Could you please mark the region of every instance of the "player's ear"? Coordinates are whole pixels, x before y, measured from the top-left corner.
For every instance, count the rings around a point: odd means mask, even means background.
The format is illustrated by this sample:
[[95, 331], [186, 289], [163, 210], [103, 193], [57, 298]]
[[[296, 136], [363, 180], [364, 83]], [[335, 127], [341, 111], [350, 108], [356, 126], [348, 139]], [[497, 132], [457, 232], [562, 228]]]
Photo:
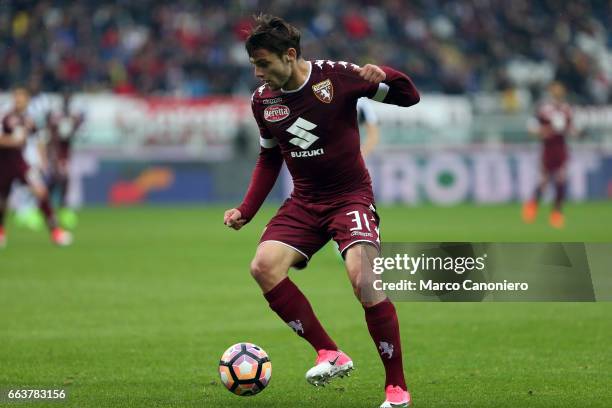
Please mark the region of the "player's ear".
[[295, 48], [288, 48], [287, 52], [284, 56], [286, 64], [287, 63], [295, 61], [297, 56], [297, 52], [296, 52]]

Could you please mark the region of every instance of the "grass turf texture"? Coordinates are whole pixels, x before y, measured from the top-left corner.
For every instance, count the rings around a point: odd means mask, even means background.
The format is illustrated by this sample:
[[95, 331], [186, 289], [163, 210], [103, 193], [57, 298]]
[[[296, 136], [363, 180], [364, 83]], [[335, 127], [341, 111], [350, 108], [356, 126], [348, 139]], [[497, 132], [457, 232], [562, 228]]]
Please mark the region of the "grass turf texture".
[[[316, 389], [305, 383], [304, 374], [314, 361], [314, 352], [270, 311], [247, 269], [261, 230], [276, 208], [266, 207], [246, 229], [236, 233], [221, 224], [224, 207], [148, 208], [92, 209], [81, 212], [76, 244], [70, 248], [52, 248], [46, 235], [8, 226], [9, 244], [0, 254], [0, 388], [62, 388], [68, 390], [68, 401], [59, 403], [11, 404], [16, 406], [131, 407], [377, 407], [383, 399], [383, 370], [365, 325], [362, 310], [353, 295], [341, 264], [329, 246], [317, 254], [307, 270], [290, 274], [311, 301], [321, 320], [339, 346], [353, 357], [357, 368], [352, 377], [338, 380], [325, 389]], [[407, 380], [417, 407], [611, 407], [612, 397], [609, 380], [612, 369], [612, 303], [396, 303], [401, 324]], [[607, 202], [567, 206], [567, 228], [560, 232], [549, 228], [543, 212], [537, 224], [528, 226], [520, 222], [518, 206], [433, 208], [380, 207], [383, 240], [395, 241], [611, 241], [612, 208]], [[236, 397], [225, 390], [218, 377], [217, 366], [221, 353], [231, 344], [251, 340], [269, 352], [273, 365], [271, 385], [256, 397]]]

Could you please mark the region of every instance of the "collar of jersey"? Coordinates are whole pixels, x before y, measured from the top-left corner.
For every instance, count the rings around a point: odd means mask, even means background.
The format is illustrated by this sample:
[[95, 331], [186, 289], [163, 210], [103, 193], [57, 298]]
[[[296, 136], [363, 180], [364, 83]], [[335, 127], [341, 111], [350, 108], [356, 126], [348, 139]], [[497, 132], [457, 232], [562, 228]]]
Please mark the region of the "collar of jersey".
[[285, 94], [293, 93], [301, 91], [304, 87], [309, 81], [311, 76], [312, 70], [312, 65], [311, 61], [306, 61], [309, 65], [309, 69], [308, 74], [306, 79], [301, 86], [294, 90], [285, 90], [281, 88], [280, 92], [281, 91], [284, 95]]

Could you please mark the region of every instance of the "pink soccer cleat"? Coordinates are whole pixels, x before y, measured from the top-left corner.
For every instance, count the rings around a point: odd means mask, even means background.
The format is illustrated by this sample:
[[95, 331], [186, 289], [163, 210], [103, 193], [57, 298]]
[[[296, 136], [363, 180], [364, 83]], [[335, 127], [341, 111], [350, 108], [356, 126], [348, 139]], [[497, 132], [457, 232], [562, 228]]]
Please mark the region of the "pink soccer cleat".
[[59, 246], [68, 246], [72, 244], [73, 238], [71, 233], [60, 228], [54, 228], [51, 232], [51, 239], [53, 243]]
[[555, 228], [560, 229], [564, 227], [565, 222], [563, 213], [557, 210], [553, 210], [551, 214], [549, 219], [550, 225], [554, 227]]
[[385, 390], [386, 396], [386, 400], [381, 404], [380, 408], [385, 408], [408, 407], [411, 403], [411, 398], [409, 393], [405, 390], [398, 386], [388, 385]]
[[538, 208], [538, 204], [536, 201], [532, 200], [525, 203], [522, 208], [522, 217], [524, 222], [530, 224], [535, 222], [537, 216]]
[[350, 371], [353, 370], [353, 363], [349, 356], [339, 350], [319, 350], [315, 365], [306, 374], [306, 378], [309, 383], [315, 386], [324, 386], [336, 377], [340, 377], [349, 376]]
[[6, 233], [5, 232], [4, 228], [0, 226], [0, 249], [6, 247], [7, 241]]

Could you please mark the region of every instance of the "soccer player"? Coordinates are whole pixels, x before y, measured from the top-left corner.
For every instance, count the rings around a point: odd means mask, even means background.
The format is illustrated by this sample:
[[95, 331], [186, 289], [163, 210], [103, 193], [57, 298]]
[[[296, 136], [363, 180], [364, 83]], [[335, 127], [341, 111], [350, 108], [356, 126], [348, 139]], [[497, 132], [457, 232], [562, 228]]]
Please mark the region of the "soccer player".
[[315, 386], [323, 385], [336, 377], [347, 375], [353, 367], [352, 359], [340, 350], [321, 325], [308, 300], [288, 276], [289, 267], [304, 268], [316, 252], [333, 238], [339, 246], [354, 292], [363, 305], [367, 326], [383, 363], [386, 375], [385, 386], [386, 399], [380, 407], [407, 406], [410, 402], [403, 371], [399, 324], [394, 305], [380, 292], [367, 294], [367, 282], [372, 278], [372, 261], [380, 252], [379, 219], [374, 203], [371, 181], [360, 151], [356, 103], [358, 98], [365, 96], [375, 100], [402, 106], [410, 106], [419, 102], [420, 96], [409, 77], [391, 68], [367, 64], [362, 67], [343, 61], [316, 60], [308, 61], [301, 56], [299, 30], [277, 17], [261, 15], [246, 41], [246, 48], [256, 77], [264, 82], [252, 95], [252, 110], [260, 131], [261, 149], [247, 193], [241, 205], [225, 212], [224, 223], [237, 231], [253, 218], [273, 186], [284, 160], [293, 179], [294, 190], [268, 224], [262, 236], [250, 269], [270, 306], [297, 334], [309, 342], [317, 353], [315, 366], [306, 373], [306, 380]]
[[8, 204], [8, 199], [13, 181], [17, 180], [29, 186], [38, 201], [39, 207], [45, 216], [50, 233], [52, 242], [61, 246], [69, 245], [72, 240], [71, 234], [58, 227], [50, 203], [47, 190], [40, 174], [29, 167], [24, 160], [22, 151], [27, 139], [35, 130], [35, 126], [32, 120], [26, 113], [29, 101], [29, 92], [24, 88], [16, 88], [13, 92], [14, 108], [2, 119], [2, 132], [0, 136], [0, 247], [4, 247], [6, 243], [6, 234], [4, 228], [4, 219]]
[[74, 219], [75, 215], [68, 209], [67, 201], [68, 181], [68, 164], [70, 159], [72, 144], [79, 129], [83, 123], [85, 117], [82, 113], [71, 110], [71, 94], [65, 91], [62, 96], [62, 105], [61, 110], [50, 112], [47, 117], [48, 140], [46, 147], [46, 152], [49, 174], [48, 187], [50, 196], [53, 197], [56, 192], [59, 196], [60, 218], [60, 223], [64, 219]]
[[524, 222], [533, 223], [537, 215], [538, 205], [544, 190], [550, 181], [554, 182], [555, 196], [553, 207], [549, 220], [551, 226], [561, 229], [564, 225], [564, 217], [562, 211], [562, 207], [566, 191], [566, 165], [568, 157], [566, 138], [575, 133], [572, 123], [572, 112], [570, 107], [565, 101], [565, 88], [560, 82], [554, 82], [549, 85], [548, 91], [550, 98], [539, 106], [535, 117], [530, 119], [528, 126], [528, 131], [540, 139], [542, 143], [540, 171], [540, 178], [532, 198], [524, 204], [522, 214]]
[[365, 97], [360, 97], [357, 102], [358, 118], [358, 123], [364, 125], [365, 133], [365, 139], [362, 145], [361, 150], [364, 160], [372, 152], [378, 143], [380, 137], [379, 135], [378, 118], [372, 107], [369, 98]]
[[[41, 77], [35, 73], [30, 79], [28, 88], [30, 92], [30, 96], [27, 110], [27, 114], [33, 121], [36, 128], [36, 133], [27, 138], [26, 143], [22, 151], [24, 160], [32, 171], [36, 171], [46, 175], [46, 164], [44, 149], [46, 130], [46, 118], [51, 109], [52, 104], [51, 99], [48, 95], [42, 92]], [[42, 229], [45, 223], [44, 218], [38, 208], [37, 198], [32, 193], [30, 188], [26, 185], [15, 184], [12, 189], [11, 196], [15, 212], [14, 220], [17, 225], [22, 225], [34, 230], [38, 230]]]

